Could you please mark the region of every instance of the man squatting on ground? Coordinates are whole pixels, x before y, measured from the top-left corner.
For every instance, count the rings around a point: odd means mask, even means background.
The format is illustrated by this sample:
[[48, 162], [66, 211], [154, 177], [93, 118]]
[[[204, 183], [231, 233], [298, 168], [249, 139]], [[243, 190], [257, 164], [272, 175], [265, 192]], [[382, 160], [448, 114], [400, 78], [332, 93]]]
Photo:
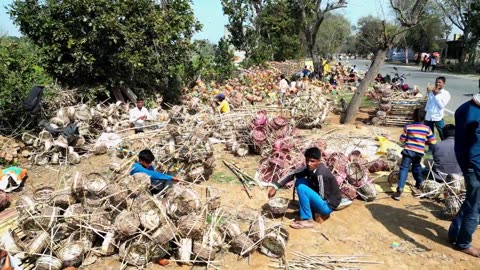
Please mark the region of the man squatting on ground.
[[183, 180], [174, 176], [169, 175], [154, 171], [152, 164], [155, 158], [152, 152], [147, 149], [145, 149], [139, 152], [138, 158], [138, 162], [133, 164], [129, 175], [133, 175], [136, 173], [144, 173], [150, 176], [151, 184], [151, 190], [152, 194], [157, 194], [166, 189], [172, 186], [173, 182], [179, 182]]
[[[405, 143], [404, 150], [401, 152], [402, 158], [399, 175], [399, 180], [397, 190], [392, 196], [393, 199], [399, 201], [404, 189], [407, 180], [408, 172], [411, 165], [413, 176], [416, 182], [415, 189], [419, 189], [423, 181], [421, 162], [425, 151], [425, 144], [435, 144], [436, 142], [435, 137], [429, 127], [423, 123], [425, 116], [425, 111], [420, 109], [415, 109], [413, 117], [413, 123], [406, 124], [403, 129], [403, 132], [400, 137], [400, 141]], [[415, 191], [413, 187], [411, 191]]]
[[465, 103], [458, 108], [455, 113], [455, 121], [456, 125], [455, 134], [455, 154], [458, 162], [463, 172], [466, 186], [466, 197], [459, 211], [450, 226], [448, 234], [449, 241], [454, 244], [463, 252], [476, 257], [480, 257], [480, 250], [471, 245], [473, 234], [477, 228], [479, 221], [480, 199], [480, 94], [475, 94], [471, 101]]
[[310, 228], [314, 227], [313, 214], [318, 212], [323, 220], [328, 219], [330, 215], [339, 205], [342, 199], [336, 178], [325, 165], [321, 163], [321, 152], [317, 147], [313, 147], [306, 150], [304, 155], [306, 160], [306, 166], [298, 170], [293, 171], [279, 181], [274, 183], [268, 194], [269, 198], [274, 197], [277, 190], [296, 178], [295, 186], [298, 194], [300, 206], [300, 216], [301, 220], [294, 222], [291, 227], [297, 229]]

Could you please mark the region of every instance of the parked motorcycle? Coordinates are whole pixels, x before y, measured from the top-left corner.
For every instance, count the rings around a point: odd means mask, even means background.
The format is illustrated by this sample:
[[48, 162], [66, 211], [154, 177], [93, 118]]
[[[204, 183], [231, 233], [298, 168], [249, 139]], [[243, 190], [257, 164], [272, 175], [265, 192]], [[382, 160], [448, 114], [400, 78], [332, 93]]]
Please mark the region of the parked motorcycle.
[[391, 81], [392, 83], [392, 87], [393, 89], [406, 91], [411, 89], [407, 83], [404, 81], [406, 81], [406, 77], [412, 75], [410, 74], [402, 74], [400, 75], [397, 68], [395, 66], [394, 68], [395, 72], [393, 73], [394, 75]]

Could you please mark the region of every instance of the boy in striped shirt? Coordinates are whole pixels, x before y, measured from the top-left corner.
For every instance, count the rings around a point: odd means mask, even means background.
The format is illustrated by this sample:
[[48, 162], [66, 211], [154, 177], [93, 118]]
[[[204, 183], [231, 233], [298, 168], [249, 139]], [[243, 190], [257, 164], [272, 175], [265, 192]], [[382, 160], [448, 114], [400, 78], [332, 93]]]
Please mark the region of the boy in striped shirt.
[[419, 189], [423, 181], [421, 162], [425, 151], [425, 144], [436, 144], [435, 137], [431, 129], [427, 125], [423, 124], [426, 114], [425, 110], [419, 109], [415, 109], [413, 117], [414, 122], [404, 125], [403, 132], [399, 140], [405, 144], [404, 149], [402, 152], [402, 161], [400, 167], [399, 180], [397, 190], [392, 196], [393, 199], [399, 201], [405, 185], [406, 183], [408, 172], [411, 165], [412, 167], [412, 173], [415, 180], [416, 181], [415, 188]]

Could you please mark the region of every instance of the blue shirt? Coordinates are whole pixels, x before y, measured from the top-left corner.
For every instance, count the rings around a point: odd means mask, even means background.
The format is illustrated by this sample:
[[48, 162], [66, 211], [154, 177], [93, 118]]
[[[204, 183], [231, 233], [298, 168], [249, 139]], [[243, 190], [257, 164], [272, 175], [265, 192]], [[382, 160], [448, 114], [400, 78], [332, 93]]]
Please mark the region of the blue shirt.
[[457, 160], [462, 170], [473, 169], [480, 171], [480, 129], [479, 125], [480, 121], [480, 107], [476, 105], [473, 101], [468, 101], [459, 107], [455, 112], [455, 143], [454, 147]]
[[152, 186], [153, 185], [157, 185], [162, 181], [170, 181], [172, 180], [172, 176], [161, 173], [154, 170], [153, 166], [150, 166], [148, 169], [143, 167], [139, 162], [133, 164], [130, 172], [130, 176], [136, 173], [144, 173], [150, 176]]

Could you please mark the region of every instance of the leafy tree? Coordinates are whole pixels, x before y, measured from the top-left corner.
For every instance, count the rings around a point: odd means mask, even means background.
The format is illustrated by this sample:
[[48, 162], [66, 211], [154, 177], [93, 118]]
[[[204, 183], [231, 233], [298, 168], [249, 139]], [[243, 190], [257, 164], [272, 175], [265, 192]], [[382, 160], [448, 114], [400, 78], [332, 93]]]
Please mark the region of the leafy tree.
[[473, 56], [480, 38], [480, 36], [474, 35], [474, 29], [478, 27], [478, 10], [479, 0], [436, 0], [436, 1], [446, 17], [457, 27], [463, 32], [462, 37], [462, 44], [463, 48], [459, 60], [461, 66], [463, 66], [468, 56], [470, 56], [470, 65], [473, 65], [474, 60]]
[[235, 69], [234, 62], [233, 64], [234, 56], [233, 51], [230, 49], [229, 42], [223, 38], [221, 38], [218, 43], [214, 48], [215, 52], [214, 60], [213, 60], [217, 74], [217, 81], [223, 81], [231, 77], [232, 77], [233, 73]]
[[300, 22], [297, 16], [298, 12], [292, 0], [275, 0], [269, 1], [247, 0], [222, 0], [224, 14], [228, 16], [229, 20], [227, 27], [231, 35], [229, 40], [238, 50], [242, 50], [246, 52], [246, 64], [260, 64], [269, 60], [275, 60], [280, 61], [302, 57], [304, 54], [303, 46], [299, 34], [299, 28]]
[[327, 14], [326, 18], [318, 32], [315, 45], [315, 53], [321, 55], [325, 56], [331, 55], [338, 52], [343, 45], [347, 42], [351, 35], [351, 27], [350, 23], [348, 19], [342, 15], [338, 14]]
[[320, 28], [320, 25], [324, 22], [326, 15], [334, 10], [346, 7], [346, 1], [344, 0], [333, 1], [327, 0], [326, 3], [321, 0], [292, 0], [296, 5], [299, 13], [297, 15], [300, 19], [300, 26], [304, 38], [307, 51], [312, 58], [315, 70], [317, 73], [320, 69], [321, 64], [319, 55], [315, 53], [315, 44], [317, 40], [317, 36]]
[[396, 24], [387, 23], [386, 20], [376, 21], [374, 29], [381, 26], [379, 34], [372, 31], [367, 31], [365, 37], [370, 37], [374, 36], [379, 39], [375, 42], [371, 41], [369, 44], [375, 49], [375, 54], [369, 69], [352, 98], [349, 104], [345, 115], [341, 122], [346, 123], [352, 123], [354, 120], [359, 108], [361, 99], [379, 71], [386, 58], [386, 52], [390, 49], [402, 39], [408, 30], [416, 25], [421, 21], [424, 10], [429, 0], [390, 0], [390, 4], [394, 12], [396, 19]]
[[149, 93], [159, 91], [168, 96], [172, 91], [172, 86], [178, 85], [178, 73], [182, 65], [187, 63], [191, 47], [190, 39], [195, 32], [201, 28], [194, 16], [190, 0], [171, 0], [165, 1], [143, 0], [125, 0], [121, 1], [103, 0], [68, 0], [62, 1], [14, 0], [10, 8], [10, 14], [22, 33], [40, 47], [44, 56], [43, 64], [46, 70], [62, 83], [70, 87], [93, 86], [106, 86], [113, 90], [133, 89], [139, 92]]
[[9, 134], [19, 127], [22, 117], [22, 103], [29, 91], [33, 86], [51, 83], [51, 79], [45, 72], [41, 66], [42, 62], [41, 55], [37, 47], [24, 38], [18, 38], [0, 37], [0, 128], [0, 133]]
[[407, 46], [411, 48], [416, 52], [423, 52], [425, 51], [430, 52], [439, 50], [441, 47], [441, 39], [445, 38], [445, 34], [451, 30], [450, 28], [439, 15], [432, 12], [428, 12], [430, 13], [425, 14], [421, 22], [417, 25], [408, 30], [405, 38]]

